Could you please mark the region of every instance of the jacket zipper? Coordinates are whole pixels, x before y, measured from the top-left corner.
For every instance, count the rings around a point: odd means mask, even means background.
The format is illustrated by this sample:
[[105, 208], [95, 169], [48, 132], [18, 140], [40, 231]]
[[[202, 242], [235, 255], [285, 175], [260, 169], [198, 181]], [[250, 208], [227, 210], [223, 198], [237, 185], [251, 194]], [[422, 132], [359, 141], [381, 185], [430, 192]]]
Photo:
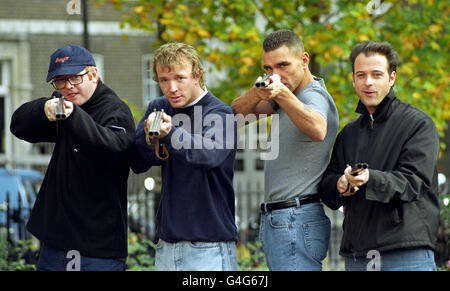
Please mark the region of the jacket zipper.
[[[372, 114], [369, 115], [370, 119], [370, 123], [368, 143], [366, 149], [366, 155], [365, 157], [367, 162], [367, 152], [369, 144], [371, 144], [371, 139], [373, 134], [374, 124], [374, 119]], [[362, 227], [360, 226], [359, 228], [357, 237], [359, 241], [362, 231]], [[356, 255], [356, 251], [353, 251], [353, 258], [355, 263], [356, 261], [357, 256]]]

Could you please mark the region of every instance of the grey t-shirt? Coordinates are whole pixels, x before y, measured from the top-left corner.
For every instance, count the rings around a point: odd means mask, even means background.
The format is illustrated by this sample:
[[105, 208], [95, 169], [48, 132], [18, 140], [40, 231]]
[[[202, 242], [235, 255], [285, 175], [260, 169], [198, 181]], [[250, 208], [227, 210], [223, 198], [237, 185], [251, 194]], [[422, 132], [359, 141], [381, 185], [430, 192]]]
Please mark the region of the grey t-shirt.
[[296, 96], [299, 100], [324, 116], [327, 122], [327, 133], [325, 139], [320, 142], [314, 142], [294, 125], [284, 110], [280, 107], [274, 111], [272, 115], [279, 114], [279, 124], [275, 124], [277, 119], [272, 119], [272, 127], [269, 139], [271, 140], [278, 137], [273, 136], [273, 126], [279, 126], [279, 155], [275, 160], [265, 160], [265, 198], [266, 202], [290, 199], [296, 197], [305, 198], [311, 194], [318, 193], [318, 185], [329, 161], [329, 156], [331, 148], [337, 133], [339, 120], [337, 110], [333, 99], [327, 90], [323, 80], [315, 77], [314, 80], [302, 89]]

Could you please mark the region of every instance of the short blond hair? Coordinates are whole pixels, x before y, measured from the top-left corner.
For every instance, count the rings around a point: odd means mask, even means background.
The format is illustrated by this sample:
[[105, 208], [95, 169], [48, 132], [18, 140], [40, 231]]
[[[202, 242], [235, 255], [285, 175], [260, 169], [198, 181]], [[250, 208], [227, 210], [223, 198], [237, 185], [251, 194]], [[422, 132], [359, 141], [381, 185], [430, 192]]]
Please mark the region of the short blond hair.
[[[85, 69], [86, 72], [88, 72], [88, 74], [90, 77], [91, 79], [92, 77], [92, 73], [91, 75], [92, 70], [96, 69], [96, 67], [94, 66], [86, 66]], [[100, 75], [98, 74], [97, 73], [98, 77], [98, 81], [102, 81]]]
[[159, 81], [156, 69], [157, 65], [164, 67], [172, 67], [175, 65], [183, 65], [187, 63], [192, 65], [192, 76], [195, 77], [200, 75], [199, 83], [202, 88], [204, 87], [204, 76], [205, 70], [202, 64], [201, 59], [196, 50], [192, 46], [182, 43], [168, 43], [161, 46], [154, 52], [153, 65], [153, 79], [157, 82]]

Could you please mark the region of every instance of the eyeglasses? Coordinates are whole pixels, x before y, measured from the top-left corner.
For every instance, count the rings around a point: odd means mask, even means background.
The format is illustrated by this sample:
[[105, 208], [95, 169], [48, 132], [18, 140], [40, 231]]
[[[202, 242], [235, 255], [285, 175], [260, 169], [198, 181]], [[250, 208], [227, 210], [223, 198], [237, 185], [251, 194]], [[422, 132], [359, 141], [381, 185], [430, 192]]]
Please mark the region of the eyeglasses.
[[77, 85], [82, 83], [83, 81], [83, 76], [90, 72], [88, 71], [80, 75], [74, 75], [67, 78], [59, 79], [52, 81], [51, 83], [55, 89], [60, 90], [65, 88], [67, 80], [71, 85]]

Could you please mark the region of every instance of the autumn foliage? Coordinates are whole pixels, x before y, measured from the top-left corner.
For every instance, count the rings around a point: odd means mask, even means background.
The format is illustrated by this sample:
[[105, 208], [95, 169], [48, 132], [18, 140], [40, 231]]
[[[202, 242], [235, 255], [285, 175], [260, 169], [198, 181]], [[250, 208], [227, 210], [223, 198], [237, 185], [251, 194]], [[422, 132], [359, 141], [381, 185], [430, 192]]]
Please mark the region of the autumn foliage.
[[[291, 29], [303, 39], [305, 46], [311, 57], [311, 69], [314, 74], [324, 78], [328, 89], [335, 100], [339, 111], [341, 128], [350, 120], [357, 116], [354, 112], [357, 102], [352, 83], [351, 66], [347, 60], [352, 46], [364, 40], [389, 41], [398, 52], [400, 59], [395, 89], [399, 98], [418, 107], [428, 113], [433, 118], [442, 139], [446, 125], [446, 121], [450, 119], [450, 99], [448, 86], [450, 79], [448, 72], [449, 38], [448, 34], [450, 8], [447, 1], [427, 0], [397, 0], [383, 1], [379, 0], [349, 1], [342, 0], [328, 1], [311, 0], [307, 1], [292, 0], [288, 1], [260, 0], [141, 0], [132, 2], [120, 0], [96, 0], [97, 3], [110, 2], [123, 12], [123, 22], [134, 28], [156, 32], [158, 41], [154, 43], [155, 48], [164, 42], [177, 41], [194, 45], [205, 59], [214, 64], [216, 69], [225, 72], [223, 81], [216, 88], [209, 88], [217, 96], [229, 103], [252, 85], [256, 77], [263, 73], [261, 62], [261, 43], [267, 34], [277, 29]], [[446, 148], [442, 142], [441, 149]]]

